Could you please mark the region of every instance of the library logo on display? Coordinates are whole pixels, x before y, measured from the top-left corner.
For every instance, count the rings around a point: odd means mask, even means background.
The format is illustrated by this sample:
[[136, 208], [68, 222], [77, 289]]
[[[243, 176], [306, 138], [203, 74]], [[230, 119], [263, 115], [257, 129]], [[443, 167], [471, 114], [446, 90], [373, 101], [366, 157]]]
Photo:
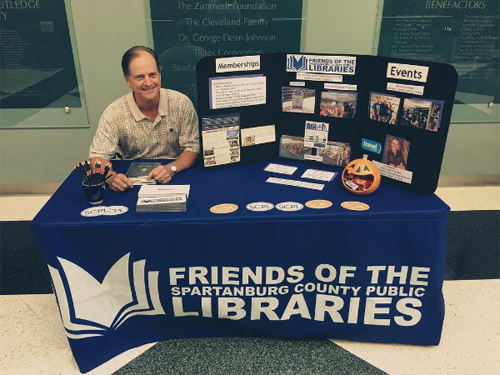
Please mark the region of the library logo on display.
[[[96, 276], [77, 264], [58, 256], [59, 265], [55, 266], [48, 265], [59, 306], [63, 323], [68, 338], [75, 340], [104, 336], [109, 332], [117, 330], [124, 322], [131, 318], [136, 321], [137, 316], [166, 315], [159, 299], [159, 290], [158, 285], [159, 271], [148, 271], [145, 259], [131, 262], [129, 252], [113, 264], [101, 281], [96, 281]], [[110, 293], [110, 291], [120, 291], [120, 293]], [[128, 273], [132, 271], [132, 277]], [[101, 306], [107, 306], [104, 310]], [[92, 303], [87, 302], [92, 299]]]
[[238, 210], [238, 206], [234, 204], [229, 203], [225, 203], [223, 204], [215, 205], [210, 208], [210, 212], [214, 213], [215, 214], [226, 214], [234, 212]]

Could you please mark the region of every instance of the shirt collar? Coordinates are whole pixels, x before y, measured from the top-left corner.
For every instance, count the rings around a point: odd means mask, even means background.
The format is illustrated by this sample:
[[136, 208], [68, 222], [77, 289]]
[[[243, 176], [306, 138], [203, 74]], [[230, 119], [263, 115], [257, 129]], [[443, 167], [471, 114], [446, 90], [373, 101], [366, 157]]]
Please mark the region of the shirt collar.
[[[127, 102], [130, 110], [133, 116], [136, 121], [140, 121], [145, 118], [148, 118], [141, 111], [137, 105], [134, 99], [133, 92], [130, 92], [127, 96]], [[160, 99], [159, 103], [158, 112], [162, 118], [167, 115], [167, 95], [164, 89], [160, 89]]]
[[160, 89], [160, 98], [158, 112], [159, 113], [161, 117], [165, 117], [167, 114], [167, 95], [166, 90], [162, 89]]

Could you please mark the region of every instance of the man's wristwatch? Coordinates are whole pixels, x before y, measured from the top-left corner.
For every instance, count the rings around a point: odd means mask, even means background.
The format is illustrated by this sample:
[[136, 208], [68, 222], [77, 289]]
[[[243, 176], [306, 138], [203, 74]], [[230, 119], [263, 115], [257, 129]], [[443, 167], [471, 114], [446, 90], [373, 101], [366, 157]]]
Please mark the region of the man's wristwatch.
[[169, 167], [173, 174], [174, 177], [176, 175], [178, 171], [176, 166], [172, 164], [168, 164], [167, 166]]

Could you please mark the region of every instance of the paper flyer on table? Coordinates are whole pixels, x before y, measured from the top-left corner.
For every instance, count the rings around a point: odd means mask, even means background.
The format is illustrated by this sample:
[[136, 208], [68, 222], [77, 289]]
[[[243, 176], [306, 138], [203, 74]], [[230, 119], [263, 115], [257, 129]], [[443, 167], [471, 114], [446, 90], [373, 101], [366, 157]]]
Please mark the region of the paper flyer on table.
[[265, 167], [264, 171], [289, 175], [292, 175], [297, 169], [297, 167], [290, 166], [272, 163]]
[[286, 185], [291, 186], [305, 188], [317, 190], [323, 190], [324, 186], [324, 184], [320, 184], [304, 182], [302, 181], [293, 180], [271, 177], [266, 180], [266, 182], [276, 184]]
[[336, 172], [332, 172], [313, 169], [307, 169], [300, 178], [305, 178], [318, 180], [328, 182], [332, 181], [336, 176], [337, 174]]
[[146, 196], [151, 197], [166, 196], [183, 194], [189, 197], [190, 185], [172, 185], [149, 185], [141, 186], [140, 191], [139, 189], [138, 197], [144, 197]]

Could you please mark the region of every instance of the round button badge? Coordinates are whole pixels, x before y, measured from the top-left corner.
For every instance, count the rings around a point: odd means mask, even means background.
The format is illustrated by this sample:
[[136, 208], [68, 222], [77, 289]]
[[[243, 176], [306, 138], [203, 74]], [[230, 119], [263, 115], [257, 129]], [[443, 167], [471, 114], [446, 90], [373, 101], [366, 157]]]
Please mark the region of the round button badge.
[[328, 208], [332, 206], [332, 202], [331, 202], [327, 200], [323, 200], [319, 199], [320, 200], [311, 200], [305, 203], [306, 207], [313, 209], [324, 209]]
[[362, 202], [350, 201], [344, 201], [346, 202], [342, 202], [341, 205], [342, 207], [348, 210], [358, 211], [362, 211], [369, 210], [370, 208], [370, 206]]
[[267, 202], [254, 202], [246, 205], [246, 208], [251, 211], [260, 212], [268, 211], [273, 209], [274, 207], [275, 206], [271, 203]]
[[293, 211], [298, 211], [303, 209], [303, 205], [301, 203], [295, 202], [290, 202], [292, 201], [288, 202], [282, 202], [277, 204], [276, 207], [278, 210], [290, 212]]
[[214, 213], [215, 214], [226, 214], [234, 212], [238, 210], [238, 206], [234, 204], [230, 203], [226, 203], [222, 204], [216, 205], [210, 208], [210, 212]]

